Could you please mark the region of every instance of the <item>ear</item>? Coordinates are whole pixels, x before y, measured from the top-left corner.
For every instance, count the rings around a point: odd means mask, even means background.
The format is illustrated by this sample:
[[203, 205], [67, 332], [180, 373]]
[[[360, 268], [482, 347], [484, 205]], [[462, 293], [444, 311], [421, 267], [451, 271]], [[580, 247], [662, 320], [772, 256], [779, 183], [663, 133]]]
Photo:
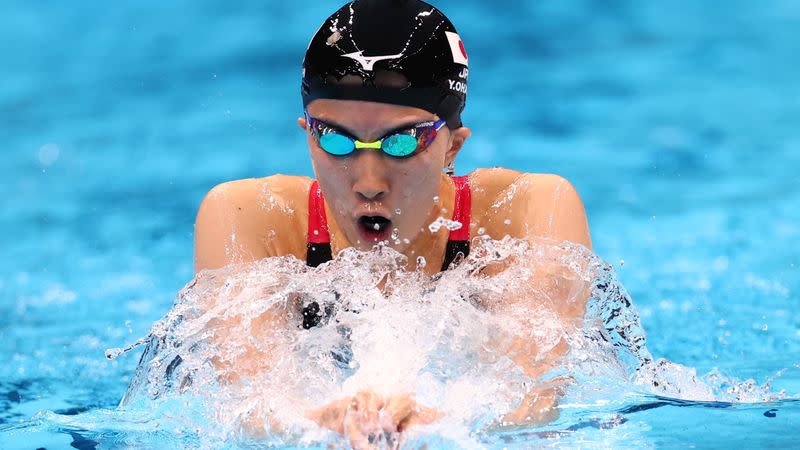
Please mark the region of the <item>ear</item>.
[[445, 155], [445, 167], [455, 160], [456, 156], [463, 146], [465, 142], [471, 135], [471, 130], [468, 128], [463, 126], [449, 132], [451, 133], [450, 146]]
[[305, 130], [303, 131], [307, 130], [308, 125], [306, 119], [302, 117], [297, 118], [297, 122], [301, 129]]

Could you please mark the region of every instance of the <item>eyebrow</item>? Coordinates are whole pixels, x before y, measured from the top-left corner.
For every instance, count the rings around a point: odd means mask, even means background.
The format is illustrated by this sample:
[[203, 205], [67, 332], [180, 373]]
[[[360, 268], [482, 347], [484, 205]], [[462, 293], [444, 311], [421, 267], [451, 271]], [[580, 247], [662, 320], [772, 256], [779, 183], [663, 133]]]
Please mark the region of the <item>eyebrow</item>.
[[[435, 122], [435, 119], [429, 119], [431, 120], [413, 121], [402, 123], [402, 125], [396, 126], [381, 134], [381, 139], [394, 133], [410, 129], [420, 124], [424, 123]], [[361, 140], [351, 130], [344, 126], [338, 124], [334, 122], [319, 118], [314, 118], [314, 119], [340, 131], [342, 131], [350, 137], [356, 140]]]

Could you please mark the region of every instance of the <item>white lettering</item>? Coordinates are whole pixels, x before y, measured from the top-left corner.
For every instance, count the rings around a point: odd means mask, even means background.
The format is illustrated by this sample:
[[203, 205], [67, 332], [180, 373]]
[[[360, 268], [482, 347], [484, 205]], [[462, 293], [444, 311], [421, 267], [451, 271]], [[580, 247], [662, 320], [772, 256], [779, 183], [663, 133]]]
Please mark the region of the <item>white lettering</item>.
[[464, 94], [466, 95], [467, 93], [467, 84], [460, 81], [450, 80], [448, 80], [449, 86], [450, 84], [450, 89]]
[[462, 79], [466, 79], [468, 76], [469, 70], [468, 68], [464, 68], [458, 76]]

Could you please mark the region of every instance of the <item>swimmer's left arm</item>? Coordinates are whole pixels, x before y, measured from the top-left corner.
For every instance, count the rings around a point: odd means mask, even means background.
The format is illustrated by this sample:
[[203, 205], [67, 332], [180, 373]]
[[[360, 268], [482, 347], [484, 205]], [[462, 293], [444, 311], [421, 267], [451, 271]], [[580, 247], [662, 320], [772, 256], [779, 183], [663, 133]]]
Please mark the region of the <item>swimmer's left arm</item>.
[[[592, 246], [588, 223], [583, 203], [574, 187], [565, 179], [557, 175], [521, 174], [503, 195], [511, 201], [504, 212], [496, 211], [493, 215], [499, 223], [494, 223], [495, 234], [508, 235], [538, 244], [567, 241], [581, 245], [591, 250]], [[526, 321], [523, 327], [533, 326], [527, 322], [530, 318], [523, 311], [534, 311], [544, 301], [548, 301], [564, 326], [569, 327], [581, 320], [585, 311], [585, 304], [590, 294], [590, 286], [574, 274], [572, 270], [556, 262], [560, 258], [544, 258], [527, 262], [535, 275], [520, 285], [516, 293], [507, 293], [497, 307]], [[558, 417], [557, 402], [562, 390], [561, 382], [556, 379], [533, 387], [514, 411], [509, 412], [502, 420], [507, 424], [527, 424], [546, 423]], [[561, 359], [568, 352], [568, 344], [563, 338], [550, 348], [541, 348], [535, 340], [516, 337], [505, 351], [531, 378], [537, 379], [559, 364]], [[495, 205], [503, 204], [499, 200]]]

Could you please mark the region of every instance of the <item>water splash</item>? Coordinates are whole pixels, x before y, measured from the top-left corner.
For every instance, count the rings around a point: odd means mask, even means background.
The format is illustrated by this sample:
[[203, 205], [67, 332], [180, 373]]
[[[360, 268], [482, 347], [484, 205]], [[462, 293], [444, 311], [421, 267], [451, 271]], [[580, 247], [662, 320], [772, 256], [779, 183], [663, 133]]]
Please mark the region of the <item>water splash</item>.
[[[534, 426], [575, 422], [586, 413], [575, 406], [593, 405], [596, 410], [614, 411], [642, 394], [710, 401], [769, 401], [783, 396], [751, 381], [741, 383], [714, 372], [704, 379], [692, 369], [664, 360], [655, 360], [647, 349], [645, 334], [634, 306], [610, 266], [579, 245], [547, 241], [532, 243], [507, 238], [500, 241], [478, 236], [469, 255], [454, 269], [430, 277], [420, 270], [408, 271], [406, 258], [385, 245], [367, 253], [348, 248], [329, 263], [313, 269], [293, 257], [273, 258], [201, 273], [180, 292], [171, 311], [153, 326], [138, 368], [122, 403], [125, 408], [191, 398], [197, 414], [220, 430], [215, 436], [243, 440], [257, 436], [275, 442], [321, 442], [335, 437], [307, 418], [309, 410], [367, 389], [387, 395], [414, 392], [418, 402], [443, 413], [439, 422], [420, 428], [418, 432], [449, 439], [464, 447], [514, 421]], [[515, 419], [513, 413], [531, 402], [551, 392], [559, 405], [525, 410]], [[304, 314], [314, 314], [314, 328], [304, 329]]]
[[463, 225], [459, 222], [447, 219], [443, 217], [438, 217], [436, 220], [428, 225], [428, 228], [431, 233], [435, 233], [444, 228], [450, 231], [454, 231], [460, 229]]

